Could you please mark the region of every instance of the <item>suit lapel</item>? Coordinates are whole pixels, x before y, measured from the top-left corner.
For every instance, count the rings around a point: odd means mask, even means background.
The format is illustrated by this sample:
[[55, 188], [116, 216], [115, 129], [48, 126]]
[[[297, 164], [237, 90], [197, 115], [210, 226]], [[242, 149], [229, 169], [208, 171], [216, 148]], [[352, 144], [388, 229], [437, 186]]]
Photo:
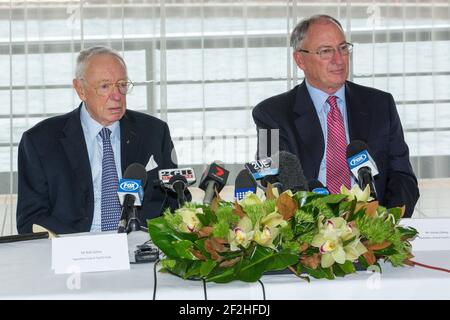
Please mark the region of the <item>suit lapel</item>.
[[82, 129], [80, 117], [80, 107], [71, 113], [67, 122], [63, 130], [64, 137], [59, 140], [64, 149], [71, 167], [81, 187], [81, 190], [86, 194], [93, 194], [92, 177], [88, 154], [84, 136]]
[[357, 93], [354, 86], [351, 82], [346, 82], [346, 104], [348, 120], [349, 128], [349, 133], [350, 141], [357, 140], [361, 140], [366, 142], [369, 134], [370, 127], [370, 123], [368, 105]]
[[121, 153], [122, 173], [124, 173], [126, 169], [131, 163], [138, 162], [140, 137], [137, 134], [133, 128], [133, 121], [130, 117], [127, 111], [120, 121], [121, 143]]
[[320, 165], [324, 152], [324, 140], [320, 122], [311, 98], [308, 92], [305, 81], [298, 87], [294, 108], [294, 113], [298, 116], [295, 120], [295, 124], [302, 146], [299, 151], [299, 158], [306, 174], [311, 173], [313, 174], [307, 177], [308, 179], [312, 179], [318, 176]]

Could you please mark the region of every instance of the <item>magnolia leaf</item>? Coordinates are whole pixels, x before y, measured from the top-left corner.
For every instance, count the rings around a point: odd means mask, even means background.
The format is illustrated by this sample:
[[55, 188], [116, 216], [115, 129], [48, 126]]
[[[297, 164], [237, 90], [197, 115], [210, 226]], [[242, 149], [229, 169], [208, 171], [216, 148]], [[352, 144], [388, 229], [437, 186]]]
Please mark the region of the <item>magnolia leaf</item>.
[[372, 251], [381, 250], [386, 248], [390, 246], [391, 244], [391, 242], [387, 241], [382, 242], [384, 243], [379, 244], [367, 245], [366, 247], [367, 249]]
[[290, 266], [288, 266], [288, 269], [297, 276], [300, 277], [299, 273], [298, 273], [294, 267]]
[[362, 209], [365, 209], [365, 213], [368, 217], [373, 218], [377, 216], [377, 210], [379, 206], [379, 202], [377, 201], [371, 201], [373, 202], [363, 203], [357, 203], [355, 208], [355, 212], [357, 212]]
[[237, 279], [236, 278], [234, 274], [236, 265], [225, 269], [223, 268], [216, 268], [209, 273], [211, 274], [208, 274], [207, 281], [211, 282], [222, 283], [227, 283]]
[[405, 206], [401, 207], [395, 207], [387, 209], [388, 213], [393, 215], [395, 219], [396, 222], [400, 220], [403, 216], [405, 211]]
[[276, 205], [278, 211], [283, 217], [286, 221], [293, 217], [295, 213], [298, 208], [298, 205], [292, 197], [290, 197], [287, 193], [283, 193], [278, 197]]
[[200, 271], [200, 275], [203, 277], [209, 276], [207, 275], [213, 270], [216, 265], [216, 262], [212, 260], [208, 260], [201, 263]]
[[233, 212], [234, 213], [237, 215], [241, 218], [245, 217], [246, 215], [244, 211], [243, 210], [242, 206], [236, 201], [235, 200]]
[[409, 266], [415, 266], [415, 262], [410, 259], [414, 258], [414, 254], [413, 256], [412, 253], [408, 253], [407, 256], [403, 262], [405, 264]]
[[409, 227], [403, 227], [399, 226], [398, 229], [400, 232], [402, 236], [401, 235], [401, 240], [404, 241], [414, 238], [418, 233], [418, 232], [415, 228]]
[[353, 273], [357, 272], [356, 271], [354, 264], [350, 261], [345, 261], [345, 263], [343, 264], [337, 264], [337, 266], [347, 274]]
[[332, 265], [332, 269], [335, 276], [340, 277], [344, 277], [346, 274], [347, 273], [340, 268], [340, 264], [336, 263]]
[[191, 250], [193, 246], [193, 243], [187, 240], [179, 240], [181, 241], [176, 241], [172, 242], [173, 247], [174, 247], [178, 254], [182, 259], [195, 260], [197, 260], [195, 256], [193, 254]]
[[230, 260], [226, 260], [219, 264], [220, 267], [230, 267], [234, 265], [238, 262], [240, 261], [241, 257], [237, 257], [235, 258]]
[[188, 279], [198, 279], [200, 274], [201, 264], [201, 262], [199, 261], [194, 261], [186, 271], [185, 276], [184, 274], [183, 278]]
[[218, 208], [220, 200], [218, 197], [214, 197], [212, 201], [210, 206], [211, 210], [213, 213], [217, 213]]
[[217, 198], [219, 202], [223, 201], [221, 197], [220, 198], [219, 190], [218, 192], [217, 187], [215, 187], [215, 198]]
[[272, 184], [269, 182], [268, 181], [267, 186], [265, 191], [266, 199], [268, 200], [272, 200], [276, 199], [276, 198], [273, 192], [272, 188]]
[[305, 266], [309, 268], [314, 270], [317, 269], [320, 264], [320, 254], [318, 253], [316, 253], [311, 256], [301, 256], [300, 259], [300, 263]]
[[214, 249], [215, 250], [218, 252], [225, 252], [229, 250], [223, 245], [224, 243], [224, 239], [218, 238], [212, 238], [207, 240], [206, 239], [205, 244], [209, 241]]
[[191, 251], [192, 253], [197, 259], [205, 261], [203, 260], [207, 260], [207, 258], [201, 254], [201, 252], [197, 250], [193, 250]]
[[[181, 258], [178, 252], [174, 247], [172, 243], [181, 239], [188, 236], [193, 237], [191, 235], [184, 234], [182, 235], [171, 228], [167, 222], [164, 217], [160, 217], [148, 220], [148, 228], [150, 236], [154, 244], [169, 258], [176, 259]], [[193, 238], [196, 238], [195, 234]]]
[[347, 196], [346, 195], [338, 194], [330, 194], [320, 199], [321, 202], [328, 204], [337, 204], [344, 200]]
[[376, 258], [373, 252], [369, 250], [363, 254], [364, 257], [368, 265], [374, 265], [376, 261]]
[[307, 243], [302, 243], [304, 244], [300, 245], [298, 252], [301, 253], [308, 249], [310, 245]]
[[214, 260], [221, 261], [222, 259], [223, 258], [219, 256], [218, 252], [222, 252], [226, 251], [226, 248], [221, 244], [216, 241], [215, 238], [210, 238], [212, 239], [207, 239], [205, 242], [205, 250], [209, 253], [210, 253], [212, 259]]
[[201, 238], [208, 237], [213, 231], [214, 230], [213, 227], [207, 226], [203, 226], [197, 233], [199, 238]]
[[312, 269], [304, 266], [303, 265], [302, 270], [311, 276], [317, 279], [321, 279], [325, 278], [330, 280], [334, 279], [334, 274], [332, 270], [332, 268], [323, 268], [320, 266], [316, 269]]

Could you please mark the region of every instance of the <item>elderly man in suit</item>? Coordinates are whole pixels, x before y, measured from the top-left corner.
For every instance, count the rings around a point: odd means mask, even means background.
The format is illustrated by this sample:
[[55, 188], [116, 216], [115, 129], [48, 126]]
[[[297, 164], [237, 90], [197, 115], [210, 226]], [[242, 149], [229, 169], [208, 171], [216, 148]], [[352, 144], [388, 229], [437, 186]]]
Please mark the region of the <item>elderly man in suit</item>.
[[[349, 58], [353, 45], [347, 42], [341, 25], [335, 18], [325, 15], [317, 15], [299, 22], [291, 34], [291, 45], [293, 49], [293, 57], [298, 67], [304, 71], [305, 79], [302, 83], [289, 91], [267, 99], [256, 106], [253, 111], [253, 117], [258, 129], [279, 129], [279, 148], [295, 154], [301, 162], [307, 179], [317, 179], [327, 186], [332, 193], [338, 193], [341, 185], [349, 187], [354, 182], [346, 162], [346, 147], [353, 140], [365, 141], [380, 173], [375, 178], [375, 185], [380, 203], [388, 207], [406, 205], [405, 217], [411, 216], [419, 196], [417, 181], [409, 160], [409, 151], [405, 142], [401, 124], [394, 100], [391, 94], [347, 81], [349, 70]], [[269, 150], [271, 146], [263, 146]]]
[[128, 166], [133, 163], [139, 163], [146, 167], [148, 182], [145, 189], [143, 205], [137, 211], [138, 217], [142, 224], [146, 224], [146, 219], [160, 215], [167, 201], [166, 195], [156, 183], [159, 169], [172, 168], [176, 167], [173, 146], [168, 126], [163, 121], [148, 115], [126, 109], [126, 98], [133, 84], [128, 78], [126, 64], [120, 55], [113, 49], [101, 46], [85, 49], [79, 53], [76, 68], [76, 77], [73, 81], [74, 88], [82, 102], [78, 108], [66, 114], [46, 119], [24, 133], [19, 146], [18, 163], [18, 190], [17, 225], [19, 233], [32, 232], [32, 224], [37, 224], [57, 233], [117, 230], [121, 209], [117, 194], [118, 181]]

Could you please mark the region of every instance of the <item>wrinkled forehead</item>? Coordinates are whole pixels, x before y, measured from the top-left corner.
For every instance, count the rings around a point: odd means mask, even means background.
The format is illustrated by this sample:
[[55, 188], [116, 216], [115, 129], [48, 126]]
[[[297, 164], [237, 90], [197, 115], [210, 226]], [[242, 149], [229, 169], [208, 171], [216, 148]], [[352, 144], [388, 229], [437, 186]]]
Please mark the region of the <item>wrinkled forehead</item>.
[[100, 55], [96, 55], [89, 58], [86, 63], [85, 76], [87, 78], [96, 81], [115, 81], [127, 79], [127, 72], [126, 67], [122, 61], [113, 55], [105, 54]]
[[335, 46], [346, 42], [345, 35], [342, 29], [335, 23], [331, 21], [327, 20], [320, 20], [312, 23], [308, 29], [305, 35], [303, 42], [303, 46], [309, 46], [315, 48], [326, 46]]

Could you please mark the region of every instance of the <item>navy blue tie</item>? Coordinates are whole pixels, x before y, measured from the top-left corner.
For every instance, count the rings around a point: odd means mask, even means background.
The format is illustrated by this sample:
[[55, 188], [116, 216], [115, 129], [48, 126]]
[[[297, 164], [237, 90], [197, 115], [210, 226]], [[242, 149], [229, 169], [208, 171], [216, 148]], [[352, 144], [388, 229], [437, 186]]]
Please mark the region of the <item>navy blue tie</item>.
[[103, 143], [102, 175], [101, 202], [101, 231], [117, 230], [121, 212], [121, 207], [117, 193], [118, 185], [118, 177], [115, 163], [113, 150], [111, 144], [110, 137], [111, 131], [107, 128], [103, 128], [99, 134], [101, 136]]

